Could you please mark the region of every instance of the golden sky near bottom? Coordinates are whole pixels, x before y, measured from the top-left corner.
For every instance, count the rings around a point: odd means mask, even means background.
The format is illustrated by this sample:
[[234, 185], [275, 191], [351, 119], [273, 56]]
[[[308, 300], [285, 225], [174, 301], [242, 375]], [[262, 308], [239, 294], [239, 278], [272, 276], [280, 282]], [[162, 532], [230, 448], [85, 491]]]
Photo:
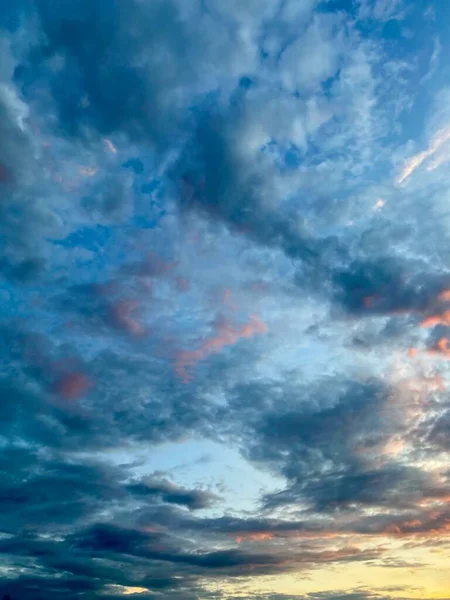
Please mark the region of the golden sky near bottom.
[[219, 591], [228, 598], [265, 594], [301, 595], [322, 592], [349, 592], [358, 589], [387, 595], [393, 598], [399, 598], [447, 600], [450, 596], [450, 552], [448, 548], [417, 548], [404, 551], [395, 555], [397, 562], [404, 561], [405, 566], [390, 567], [376, 566], [360, 563], [336, 564], [297, 574], [293, 573], [273, 576], [230, 580], [221, 584], [204, 582], [205, 589]]

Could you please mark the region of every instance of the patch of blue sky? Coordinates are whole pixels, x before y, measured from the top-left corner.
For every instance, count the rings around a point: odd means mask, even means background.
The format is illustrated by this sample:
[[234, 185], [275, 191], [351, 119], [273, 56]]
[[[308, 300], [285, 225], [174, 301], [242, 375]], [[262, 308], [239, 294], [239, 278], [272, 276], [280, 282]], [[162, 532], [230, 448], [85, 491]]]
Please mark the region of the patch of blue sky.
[[[115, 465], [133, 465], [130, 472], [137, 477], [142, 477], [156, 475], [167, 478], [178, 485], [190, 488], [201, 486], [208, 488], [222, 498], [219, 507], [221, 515], [225, 509], [230, 515], [258, 509], [258, 502], [262, 494], [276, 491], [284, 487], [284, 478], [259, 469], [244, 458], [237, 449], [207, 439], [184, 439], [174, 443], [168, 443], [157, 446], [148, 446], [144, 443], [100, 452], [89, 453], [90, 459], [93, 455]], [[206, 509], [205, 514], [214, 513], [217, 508]], [[83, 453], [75, 454], [82, 457]]]

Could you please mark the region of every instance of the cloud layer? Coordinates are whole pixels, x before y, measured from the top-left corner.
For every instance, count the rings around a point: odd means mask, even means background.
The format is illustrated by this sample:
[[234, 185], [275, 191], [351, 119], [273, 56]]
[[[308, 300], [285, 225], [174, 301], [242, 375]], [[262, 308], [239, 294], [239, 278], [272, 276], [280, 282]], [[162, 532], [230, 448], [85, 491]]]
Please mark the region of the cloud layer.
[[0, 300], [1, 304], [0, 501], [0, 593], [14, 600], [119, 598], [125, 595], [142, 599], [377, 600], [449, 597], [450, 581], [445, 569], [450, 530], [448, 359], [450, 355], [449, 184], [450, 124], [446, 34], [450, 16], [439, 2], [296, 0], [103, 0], [20, 0], [0, 7]]

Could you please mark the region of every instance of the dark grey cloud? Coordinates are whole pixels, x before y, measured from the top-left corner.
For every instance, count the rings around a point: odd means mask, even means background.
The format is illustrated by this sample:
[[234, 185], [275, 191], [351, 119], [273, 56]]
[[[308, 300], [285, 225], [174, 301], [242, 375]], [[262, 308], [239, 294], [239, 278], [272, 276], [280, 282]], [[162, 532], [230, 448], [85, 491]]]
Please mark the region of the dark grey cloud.
[[[198, 129], [181, 159], [174, 176], [179, 183], [182, 207], [198, 209], [213, 218], [223, 219], [235, 231], [246, 233], [253, 237], [257, 242], [271, 246], [281, 246], [289, 257], [306, 261], [316, 265], [319, 257], [319, 245], [317, 241], [300, 235], [293, 215], [283, 215], [261, 205], [261, 200], [271, 194], [277, 195], [277, 188], [271, 189], [272, 183], [262, 165], [255, 166], [250, 157], [240, 156], [235, 152], [235, 144], [245, 121], [245, 112], [237, 107], [227, 115], [210, 115], [199, 124]], [[262, 156], [262, 164], [266, 161]]]
[[[32, 52], [28, 64], [21, 69], [20, 76], [25, 85], [29, 76], [35, 78], [33, 71], [40, 70], [41, 77], [50, 76], [51, 93], [57, 102], [59, 125], [70, 134], [82, 134], [84, 129], [92, 126], [105, 135], [126, 127], [129, 134], [155, 135], [159, 123], [145, 115], [155, 101], [162, 110], [161, 100], [164, 93], [154, 78], [159, 76], [157, 71], [149, 78], [145, 68], [133, 67], [142, 51], [139, 39], [126, 35], [138, 11], [143, 12], [138, 3], [133, 3], [131, 10], [122, 3], [115, 3], [112, 7], [100, 1], [93, 5], [83, 1], [71, 1], [58, 11], [54, 11], [50, 1], [36, 2], [37, 12], [46, 41]], [[159, 30], [158, 25], [168, 20], [169, 46], [172, 51], [176, 49], [177, 17], [171, 4], [157, 3], [150, 10], [146, 23], [161, 40], [167, 39]], [[63, 55], [64, 65], [59, 72], [52, 74], [47, 65], [49, 59], [57, 55]], [[135, 23], [142, 23], [142, 16]]]
[[355, 261], [343, 270], [337, 270], [333, 273], [334, 299], [348, 313], [356, 316], [369, 318], [375, 316], [407, 317], [417, 323], [439, 306], [438, 295], [448, 288], [448, 274], [433, 272], [428, 265], [421, 261], [414, 261], [385, 256], [375, 260]]
[[[135, 1], [131, 3], [115, 2], [112, 7], [106, 2], [97, 2], [93, 5], [83, 0], [73, 0], [55, 12], [50, 1], [42, 0], [35, 3], [43, 37], [33, 49], [17, 77], [24, 86], [31, 86], [42, 77], [48, 80], [52, 98], [58, 110], [58, 126], [73, 135], [82, 135], [92, 129], [105, 135], [122, 131], [133, 138], [145, 139], [167, 148], [167, 144], [174, 141], [182, 121], [179, 114], [183, 99], [176, 94], [181, 89], [205, 92], [217, 85], [223, 76], [214, 67], [214, 60], [220, 51], [220, 44], [236, 43], [234, 52], [227, 57], [220, 55], [237, 79], [246, 62], [251, 62], [252, 57], [233, 31], [223, 29], [216, 40], [198, 34], [201, 27], [209, 24], [210, 18], [193, 3], [186, 11], [199, 19], [197, 23], [187, 22], [178, 2], [154, 2], [149, 5]], [[62, 68], [53, 73], [49, 64], [54, 56], [62, 56], [64, 60]], [[236, 58], [241, 48], [245, 53], [243, 64], [237, 65]]]
[[[295, 402], [289, 391], [282, 401], [267, 407], [263, 414], [253, 413], [253, 435], [257, 432], [254, 449], [250, 451], [253, 458], [258, 460], [261, 452], [261, 459], [280, 466], [288, 477], [302, 479], [307, 474], [321, 473], [323, 461], [332, 461], [337, 468], [359, 464], [362, 460], [353, 450], [359, 439], [361, 444], [370, 444], [370, 434], [376, 441], [377, 435], [388, 435], [382, 420], [382, 409], [388, 398], [388, 391], [376, 380], [365, 383], [332, 380], [324, 383], [323, 387], [313, 391], [308, 388], [297, 390], [296, 396], [301, 402]], [[247, 392], [251, 398], [251, 387]]]
[[184, 506], [192, 510], [207, 508], [217, 500], [217, 496], [210, 492], [202, 490], [190, 490], [185, 488], [179, 487], [164, 479], [160, 480], [152, 479], [146, 479], [142, 481], [132, 483], [126, 488], [132, 493], [138, 496], [147, 497], [157, 497], [170, 504], [174, 504]]
[[[316, 200], [315, 207], [304, 190], [299, 191], [300, 209], [279, 211], [278, 205], [291, 182], [288, 176], [273, 177], [272, 160], [262, 154], [254, 162], [254, 153], [235, 151], [252, 133], [247, 124], [252, 111], [259, 108], [246, 99], [241, 77], [245, 72], [245, 63], [254, 67], [256, 57], [245, 47], [241, 53], [232, 26], [221, 30], [224, 40], [214, 40], [197, 35], [196, 28], [188, 27], [176, 2], [155, 2], [151, 4], [116, 2], [112, 10], [100, 1], [94, 5], [78, 0], [71, 1], [59, 12], [55, 12], [48, 1], [36, 2], [38, 18], [42, 28], [42, 38], [16, 74], [16, 80], [29, 95], [40, 80], [45, 80], [58, 113], [57, 126], [72, 135], [83, 138], [90, 135], [124, 134], [130, 138], [155, 143], [159, 149], [168, 148], [178, 137], [187, 141], [169, 174], [182, 208], [196, 209], [214, 220], [220, 219], [236, 231], [245, 233], [261, 244], [282, 248], [289, 258], [305, 262], [306, 275], [317, 283], [329, 275], [324, 256], [346, 258], [346, 250], [333, 235], [317, 238], [299, 225], [317, 211], [335, 210], [324, 197]], [[207, 96], [191, 119], [179, 119], [180, 90], [194, 90], [201, 93], [207, 81], [210, 87], [219, 86], [227, 65], [223, 64], [220, 71], [213, 69], [211, 62], [221, 42], [235, 44], [227, 59], [232, 65], [232, 85], [239, 90], [225, 110], [211, 108]], [[117, 183], [109, 183], [110, 190], [102, 193], [100, 198], [86, 197], [82, 203], [90, 214], [97, 207], [109, 217], [124, 206], [123, 191]], [[209, 24], [210, 14], [192, 9], [201, 23]], [[55, 57], [61, 58], [62, 66], [56, 70], [49, 66]], [[256, 17], [254, 6], [248, 12]], [[288, 105], [290, 115], [296, 107]]]
[[[1, 469], [3, 485], [0, 495], [2, 514], [0, 529], [12, 533], [28, 527], [46, 529], [55, 531], [62, 526], [90, 521], [109, 505], [112, 509], [119, 503], [134, 510], [139, 504], [145, 506], [159, 505], [164, 503], [186, 507], [191, 510], [198, 510], [210, 507], [219, 498], [208, 490], [182, 488], [166, 480], [146, 477], [140, 480], [132, 477], [128, 469], [124, 467], [114, 467], [93, 460], [80, 462], [64, 460], [55, 452], [53, 457], [47, 446], [48, 457], [42, 457], [38, 450], [33, 451], [14, 446], [3, 450], [3, 463]], [[65, 489], [64, 499], [60, 496], [61, 485]]]
[[[289, 483], [287, 489], [265, 496], [265, 506], [271, 509], [278, 506], [302, 504], [314, 512], [352, 510], [367, 506], [385, 506], [397, 511], [413, 509], [421, 498], [434, 496], [439, 488], [444, 496], [449, 488], [444, 482], [436, 487], [433, 476], [424, 469], [398, 463], [394, 455], [390, 456], [389, 443], [394, 436], [416, 437], [417, 433], [410, 430], [404, 419], [404, 408], [392, 401], [394, 392], [377, 380], [359, 383], [331, 380], [318, 389], [297, 388], [280, 397], [279, 389], [251, 387], [239, 391], [238, 399], [244, 393], [247, 401], [244, 411], [246, 415], [244, 430], [244, 450], [249, 458], [286, 477]], [[440, 432], [446, 430], [443, 419], [433, 430], [429, 423], [426, 429], [437, 440]]]
[[[202, 539], [227, 540], [234, 540], [237, 544], [257, 542], [264, 542], [270, 546], [271, 541], [278, 543], [294, 543], [298, 539], [305, 548], [309, 543], [323, 545], [330, 538], [352, 535], [367, 541], [382, 536], [403, 539], [413, 547], [435, 542], [428, 540], [428, 536], [444, 531], [448, 520], [448, 509], [442, 508], [438, 511], [431, 511], [426, 507], [447, 497], [449, 490], [448, 486], [428, 487], [423, 486], [418, 494], [419, 484], [415, 488], [407, 490], [411, 497], [409, 502], [396, 502], [397, 498], [391, 498], [383, 506], [385, 510], [381, 513], [370, 515], [359, 510], [355, 502], [352, 510], [347, 512], [345, 522], [338, 522], [336, 518], [338, 513], [328, 510], [328, 505], [321, 512], [313, 511], [302, 511], [300, 515], [301, 519], [285, 518], [274, 518], [267, 511], [259, 517], [247, 516], [234, 517], [229, 515], [218, 517], [197, 516], [166, 506], [145, 507], [134, 514], [134, 521], [137, 526], [145, 529], [152, 525], [158, 524], [163, 530], [170, 526], [173, 531], [185, 531], [193, 535], [199, 535]], [[299, 494], [285, 492], [284, 497], [278, 501], [295, 506], [299, 498]], [[378, 489], [371, 490], [376, 497]], [[367, 504], [362, 503], [362, 508], [366, 508]]]
[[[3, 248], [0, 260], [0, 274], [13, 282], [27, 282], [34, 279], [44, 268], [44, 259], [40, 247], [40, 235], [50, 235], [59, 229], [58, 217], [50, 208], [46, 207], [34, 193], [34, 178], [39, 167], [39, 161], [28, 130], [28, 108], [12, 85], [8, 76], [0, 71], [0, 134], [2, 138], [0, 150], [0, 240]], [[2, 46], [7, 63], [9, 50], [5, 42]], [[45, 190], [45, 182], [41, 189]]]

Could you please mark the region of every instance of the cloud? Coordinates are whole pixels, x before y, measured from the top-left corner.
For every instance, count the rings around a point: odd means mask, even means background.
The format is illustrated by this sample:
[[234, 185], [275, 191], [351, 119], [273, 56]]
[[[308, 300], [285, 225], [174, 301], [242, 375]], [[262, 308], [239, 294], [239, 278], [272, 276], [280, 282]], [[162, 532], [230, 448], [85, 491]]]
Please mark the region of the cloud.
[[[16, 598], [114, 599], [125, 595], [164, 600], [243, 597], [288, 600], [287, 588], [302, 600], [382, 600], [419, 595], [439, 597], [443, 591], [429, 587], [446, 568], [440, 552], [448, 546], [450, 482], [447, 463], [449, 415], [447, 398], [449, 321], [448, 218], [448, 91], [445, 73], [432, 75], [440, 45], [429, 62], [430, 40], [444, 40], [442, 24], [423, 21], [422, 8], [385, 0], [352, 3], [238, 0], [68, 1], [33, 0], [0, 6], [0, 398], [0, 512], [1, 592]], [[416, 565], [417, 592], [408, 589]], [[389, 589], [374, 588], [374, 581], [386, 581]], [[337, 581], [343, 589], [330, 591], [329, 581]]]
[[86, 393], [92, 385], [88, 378], [81, 373], [74, 372], [76, 373], [68, 373], [55, 382], [54, 388], [55, 392], [60, 395], [69, 400], [76, 399]]
[[177, 356], [175, 367], [177, 375], [184, 381], [188, 382], [191, 378], [186, 368], [194, 367], [196, 363], [205, 359], [210, 355], [221, 351], [223, 347], [234, 344], [241, 339], [250, 338], [257, 334], [263, 334], [267, 332], [267, 326], [257, 317], [252, 314], [248, 323], [244, 324], [239, 327], [235, 327], [226, 321], [220, 320], [215, 324], [216, 334], [201, 344], [198, 349], [191, 351], [180, 351]]
[[200, 490], [191, 490], [179, 487], [166, 480], [150, 480], [152, 479], [130, 484], [127, 489], [134, 494], [146, 497], [160, 497], [164, 502], [184, 506], [192, 510], [197, 510], [207, 508], [217, 500], [217, 496], [211, 492]]
[[[405, 165], [397, 181], [401, 184], [425, 161], [437, 153], [440, 148], [450, 140], [450, 128], [444, 128], [436, 133], [433, 137], [427, 149], [410, 158]], [[431, 165], [431, 170], [435, 168], [441, 164], [440, 159], [436, 160]]]
[[402, 12], [404, 5], [403, 0], [363, 0], [360, 4], [360, 18], [371, 18], [383, 22], [390, 20], [390, 19], [401, 18]]
[[430, 57], [429, 67], [427, 71], [420, 81], [422, 85], [426, 83], [431, 79], [432, 79], [435, 74], [438, 67], [442, 50], [442, 46], [438, 37], [433, 40], [433, 48], [432, 53]]

